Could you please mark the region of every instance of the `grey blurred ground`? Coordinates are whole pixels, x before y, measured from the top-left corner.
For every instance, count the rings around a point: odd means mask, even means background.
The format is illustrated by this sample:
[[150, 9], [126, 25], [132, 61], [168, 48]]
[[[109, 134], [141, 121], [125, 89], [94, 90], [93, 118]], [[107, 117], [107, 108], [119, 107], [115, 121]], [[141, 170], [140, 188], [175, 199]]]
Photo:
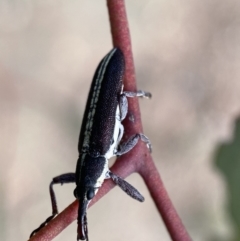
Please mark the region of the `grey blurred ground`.
[[[138, 88], [151, 91], [153, 95], [152, 101], [141, 100], [141, 109], [145, 132], [153, 142], [153, 156], [174, 204], [194, 241], [227, 241], [233, 237], [232, 223], [225, 209], [227, 199], [225, 182], [219, 171], [214, 166], [213, 155], [217, 142], [231, 138], [233, 129], [233, 120], [239, 114], [240, 106], [240, 1], [234, 0], [191, 1], [186, 0], [158, 1], [128, 1], [127, 4], [138, 83]], [[6, 1], [0, 0], [0, 7], [0, 139], [0, 240], [27, 240], [29, 234], [35, 228], [51, 213], [48, 191], [48, 184], [52, 177], [65, 172], [74, 171], [77, 157], [77, 143], [82, 116], [92, 75], [99, 61], [111, 47], [111, 38], [105, 1], [89, 1], [18, 0]], [[116, 188], [89, 210], [90, 240], [136, 240], [140, 241], [153, 240], [170, 240], [168, 235], [143, 182], [139, 176], [133, 175], [127, 179], [145, 195], [146, 201], [141, 205], [125, 195], [121, 190]], [[75, 185], [66, 185], [62, 187], [56, 187], [60, 210], [74, 200], [72, 192]], [[76, 221], [54, 240], [76, 240]]]

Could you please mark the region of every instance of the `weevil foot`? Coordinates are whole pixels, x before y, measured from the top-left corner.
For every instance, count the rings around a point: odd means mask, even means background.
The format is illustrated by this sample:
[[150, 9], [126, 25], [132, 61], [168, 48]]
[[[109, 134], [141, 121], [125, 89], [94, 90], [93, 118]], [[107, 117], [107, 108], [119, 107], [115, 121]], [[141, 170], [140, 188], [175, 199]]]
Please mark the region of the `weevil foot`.
[[30, 233], [30, 238], [33, 236], [40, 230], [50, 222], [57, 214], [54, 214], [52, 215], [45, 220], [46, 221], [42, 223], [37, 229], [33, 230], [31, 234]]

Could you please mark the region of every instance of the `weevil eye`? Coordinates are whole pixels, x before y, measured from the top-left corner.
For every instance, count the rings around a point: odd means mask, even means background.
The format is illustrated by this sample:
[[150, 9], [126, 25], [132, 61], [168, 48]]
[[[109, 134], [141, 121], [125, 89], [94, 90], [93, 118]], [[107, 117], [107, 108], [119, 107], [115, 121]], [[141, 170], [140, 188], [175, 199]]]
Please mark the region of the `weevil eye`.
[[92, 188], [88, 190], [86, 196], [88, 200], [91, 200], [95, 195], [95, 193], [94, 188], [93, 190]]
[[75, 188], [73, 193], [76, 199], [78, 199], [77, 190], [77, 188]]

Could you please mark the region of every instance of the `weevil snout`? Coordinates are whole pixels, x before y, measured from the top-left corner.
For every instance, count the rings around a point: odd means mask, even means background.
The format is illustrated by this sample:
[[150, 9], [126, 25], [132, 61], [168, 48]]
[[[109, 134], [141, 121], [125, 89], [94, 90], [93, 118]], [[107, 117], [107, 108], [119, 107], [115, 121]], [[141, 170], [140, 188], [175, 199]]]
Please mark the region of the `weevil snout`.
[[87, 207], [90, 201], [85, 199], [86, 200], [79, 200], [78, 220], [78, 232], [77, 240], [83, 240], [87, 239], [88, 241], [87, 221], [87, 215], [86, 210], [87, 212]]
[[79, 189], [78, 186], [74, 191], [74, 193], [75, 197], [79, 200], [78, 219], [78, 227], [77, 234], [78, 232], [77, 240], [88, 240], [87, 223], [87, 209], [90, 202], [95, 195], [95, 191], [96, 191], [94, 187], [83, 187]]

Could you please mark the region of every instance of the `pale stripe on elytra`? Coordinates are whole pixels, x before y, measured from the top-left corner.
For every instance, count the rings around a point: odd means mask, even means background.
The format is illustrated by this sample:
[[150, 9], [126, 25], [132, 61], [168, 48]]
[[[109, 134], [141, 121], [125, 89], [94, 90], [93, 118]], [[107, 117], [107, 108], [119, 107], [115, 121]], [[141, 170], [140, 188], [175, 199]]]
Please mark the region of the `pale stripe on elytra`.
[[99, 69], [95, 84], [93, 91], [92, 98], [88, 114], [86, 126], [84, 134], [83, 147], [89, 146], [88, 145], [90, 139], [91, 131], [93, 123], [94, 116], [96, 111], [96, 104], [98, 100], [100, 91], [101, 89], [101, 85], [104, 75], [106, 68], [113, 54], [115, 53], [116, 49], [115, 49], [109, 53], [105, 58], [102, 63], [100, 69]]

